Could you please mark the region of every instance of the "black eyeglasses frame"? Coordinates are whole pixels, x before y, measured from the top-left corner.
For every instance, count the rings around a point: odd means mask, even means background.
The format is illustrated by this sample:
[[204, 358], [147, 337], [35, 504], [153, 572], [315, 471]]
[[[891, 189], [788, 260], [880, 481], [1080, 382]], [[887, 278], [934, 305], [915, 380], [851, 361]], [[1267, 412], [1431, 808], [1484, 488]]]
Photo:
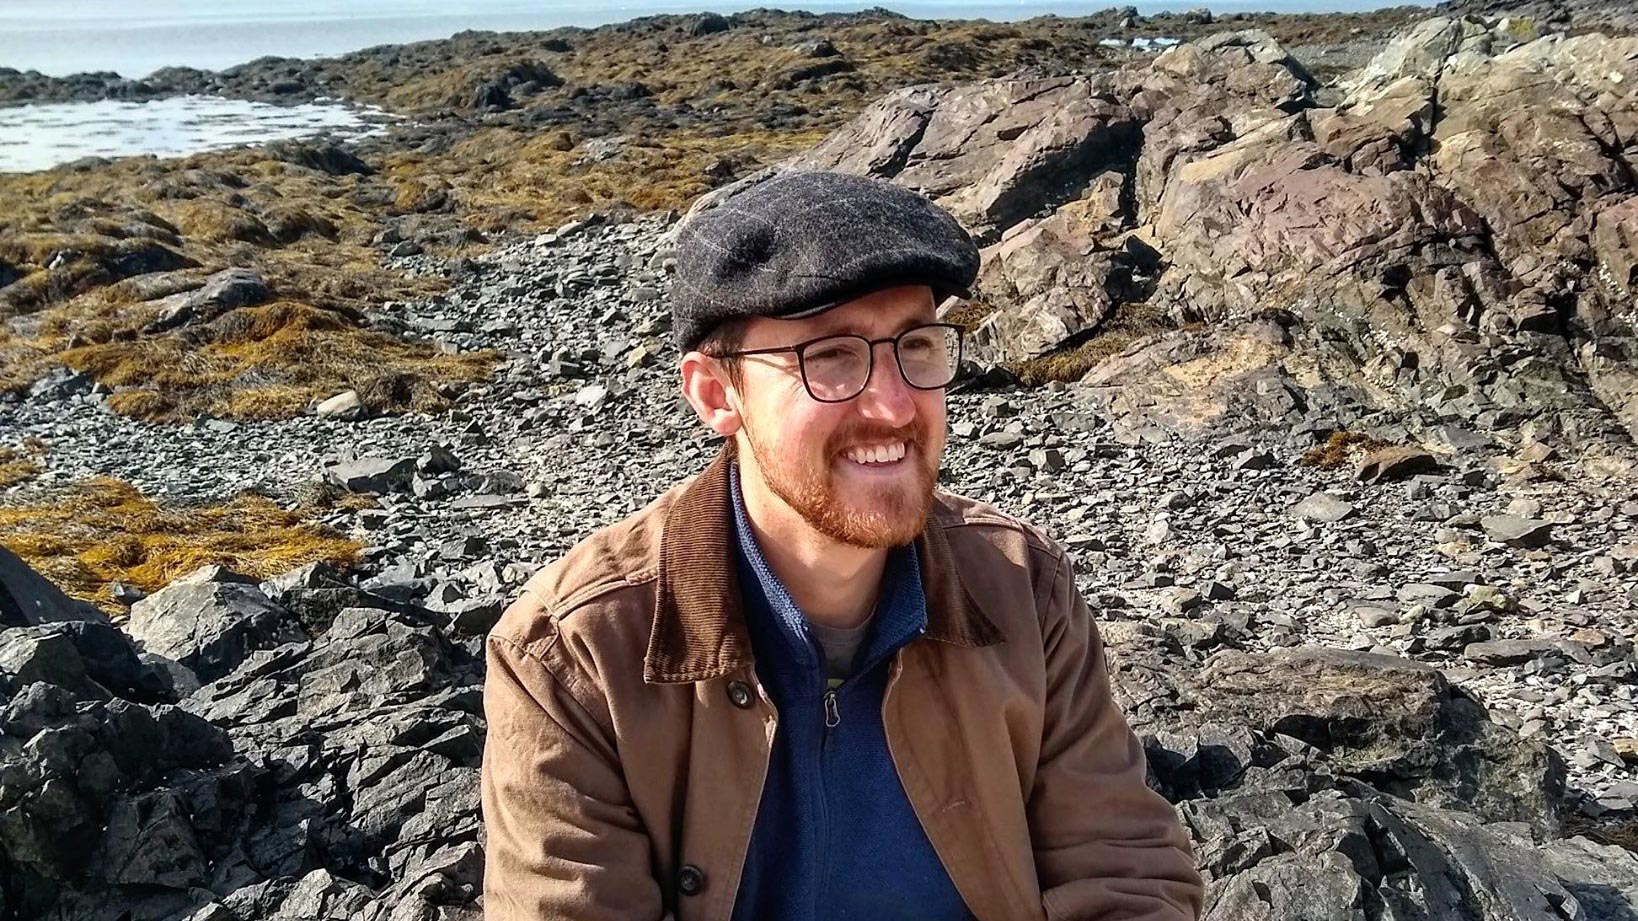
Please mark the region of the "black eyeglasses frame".
[[[843, 403], [855, 399], [867, 389], [874, 372], [876, 346], [883, 343], [893, 343], [894, 363], [906, 385], [914, 389], [925, 391], [943, 390], [952, 385], [958, 375], [964, 349], [965, 331], [958, 323], [931, 322], [910, 327], [893, 336], [873, 339], [859, 334], [834, 333], [816, 337], [786, 346], [734, 351], [715, 354], [718, 359], [793, 352], [797, 355], [799, 371], [806, 391], [811, 398], [820, 403]], [[863, 381], [858, 390], [847, 397], [838, 399], [824, 399], [815, 394], [808, 380], [805, 351], [816, 343], [849, 337], [867, 343], [867, 366]], [[904, 336], [931, 328], [941, 328], [953, 331], [956, 338], [956, 349], [949, 381], [939, 386], [925, 387], [911, 382], [905, 372], [899, 352], [899, 342]]]

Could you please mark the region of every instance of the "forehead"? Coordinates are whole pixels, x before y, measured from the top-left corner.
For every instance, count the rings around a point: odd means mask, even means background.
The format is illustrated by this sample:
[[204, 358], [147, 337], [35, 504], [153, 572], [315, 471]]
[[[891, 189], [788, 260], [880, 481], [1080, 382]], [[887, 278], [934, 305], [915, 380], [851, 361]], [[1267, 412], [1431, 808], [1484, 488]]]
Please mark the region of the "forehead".
[[906, 285], [876, 291], [811, 317], [796, 319], [756, 318], [746, 327], [746, 347], [791, 343], [826, 335], [850, 333], [874, 338], [893, 335], [914, 324], [934, 320], [936, 312], [932, 289], [925, 285]]

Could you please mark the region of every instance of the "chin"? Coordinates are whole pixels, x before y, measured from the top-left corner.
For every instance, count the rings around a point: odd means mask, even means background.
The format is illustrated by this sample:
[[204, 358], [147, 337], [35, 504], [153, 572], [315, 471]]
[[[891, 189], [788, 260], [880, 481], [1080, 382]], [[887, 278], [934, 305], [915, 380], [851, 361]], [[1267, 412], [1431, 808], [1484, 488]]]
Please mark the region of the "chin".
[[923, 529], [931, 502], [931, 491], [921, 478], [911, 474], [894, 483], [869, 483], [847, 482], [836, 483], [831, 493], [833, 500], [823, 517], [827, 526], [819, 528], [840, 541], [857, 546], [876, 548], [894, 547], [910, 543]]

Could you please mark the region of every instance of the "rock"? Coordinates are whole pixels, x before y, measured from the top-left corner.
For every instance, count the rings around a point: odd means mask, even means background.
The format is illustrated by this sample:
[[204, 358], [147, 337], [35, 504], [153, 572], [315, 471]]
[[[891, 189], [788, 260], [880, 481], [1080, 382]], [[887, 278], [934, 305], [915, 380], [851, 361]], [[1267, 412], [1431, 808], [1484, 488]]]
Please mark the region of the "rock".
[[115, 582], [109, 584], [109, 594], [117, 603], [128, 606], [147, 595], [138, 587], [120, 582]]
[[1322, 491], [1317, 491], [1290, 508], [1291, 514], [1313, 521], [1329, 523], [1343, 520], [1355, 514], [1355, 508], [1345, 501]]
[[1235, 458], [1233, 465], [1235, 470], [1260, 470], [1269, 469], [1274, 466], [1274, 456], [1264, 451], [1249, 451]]
[[[0, 835], [7, 841], [8, 872], [20, 872], [34, 881], [24, 905], [31, 912], [86, 873], [105, 883], [131, 883], [140, 888], [163, 882], [183, 887], [204, 882], [203, 847], [227, 848], [233, 825], [248, 803], [256, 772], [245, 765], [222, 767], [234, 750], [224, 731], [171, 706], [149, 707], [115, 700], [89, 702], [72, 712], [36, 710], [35, 750], [11, 750], [0, 756], [0, 800], [7, 806], [0, 816]], [[15, 702], [6, 712], [16, 714]]]
[[1358, 468], [1358, 478], [1369, 483], [1398, 479], [1420, 473], [1430, 472], [1438, 469], [1437, 460], [1428, 451], [1415, 447], [1401, 446], [1379, 450], [1367, 456]]
[[1400, 623], [1402, 618], [1397, 611], [1389, 608], [1366, 604], [1354, 605], [1353, 611], [1365, 625], [1371, 627], [1384, 627]]
[[0, 628], [71, 622], [108, 623], [108, 618], [93, 605], [68, 597], [3, 546], [0, 546]]
[[407, 486], [416, 468], [415, 458], [400, 457], [396, 458], [367, 457], [326, 467], [323, 474], [327, 480], [349, 492], [383, 494], [400, 490]]
[[1546, 654], [1562, 654], [1557, 642], [1542, 640], [1497, 640], [1467, 644], [1462, 650], [1463, 655], [1470, 660], [1490, 665], [1507, 666], [1518, 665]]
[[1021, 433], [1008, 431], [992, 431], [979, 437], [978, 442], [983, 446], [1000, 450], [1011, 449], [1023, 443], [1024, 437]]
[[352, 175], [372, 175], [375, 170], [340, 144], [331, 142], [284, 139], [265, 143], [261, 149], [274, 158], [333, 176]]
[[605, 385], [593, 384], [582, 388], [575, 393], [573, 400], [576, 405], [585, 409], [594, 411], [600, 408], [609, 397], [610, 391]]
[[314, 410], [320, 418], [334, 418], [344, 421], [355, 421], [365, 417], [367, 410], [356, 389], [342, 392], [319, 403]]
[[1177, 587], [1169, 590], [1164, 599], [1164, 606], [1168, 612], [1179, 615], [1184, 614], [1200, 606], [1203, 602], [1202, 594], [1194, 589], [1181, 587]]
[[1491, 633], [1484, 624], [1458, 624], [1430, 629], [1420, 639], [1421, 648], [1452, 652], [1462, 651], [1472, 646], [1489, 640]]
[[249, 652], [304, 640], [305, 636], [293, 617], [268, 599], [258, 587], [239, 583], [173, 584], [134, 604], [125, 629], [146, 650], [170, 657], [199, 676], [201, 680], [210, 681], [229, 673]]
[[1396, 594], [1397, 599], [1406, 604], [1420, 604], [1435, 608], [1444, 608], [1455, 604], [1463, 596], [1445, 585], [1434, 583], [1410, 583], [1401, 587]]
[[807, 57], [816, 58], [831, 57], [840, 54], [835, 46], [827, 39], [819, 38], [798, 43], [793, 49], [797, 54]]
[[38, 682], [61, 688], [77, 699], [106, 700], [112, 695], [87, 675], [85, 665], [67, 632], [55, 626], [18, 628], [0, 632], [0, 681], [8, 688], [20, 688]]
[[1629, 765], [1638, 763], [1638, 738], [1626, 737], [1610, 739], [1610, 744], [1622, 761]]
[[1062, 452], [1056, 449], [1036, 449], [1029, 452], [1028, 458], [1030, 465], [1040, 472], [1047, 473], [1058, 471], [1066, 465]]
[[1533, 548], [1545, 546], [1552, 542], [1551, 522], [1505, 514], [1484, 516], [1480, 522], [1486, 533], [1492, 540], [1512, 546], [1523, 548]]
[[[1459, 807], [1494, 821], [1526, 821], [1538, 827], [1554, 828], [1551, 808], [1542, 809], [1562, 793], [1563, 768], [1543, 746], [1521, 742], [1488, 722], [1482, 707], [1455, 688], [1435, 669], [1397, 657], [1314, 647], [1301, 647], [1257, 655], [1230, 650], [1215, 654], [1199, 677], [1197, 710], [1190, 719], [1250, 726], [1298, 739], [1317, 750], [1334, 770], [1374, 777], [1377, 784], [1390, 777], [1406, 789], [1416, 789], [1418, 802]], [[1482, 750], [1481, 764], [1466, 760]]]
[[228, 583], [251, 585], [256, 585], [258, 580], [219, 564], [209, 563], [198, 567], [173, 580], [170, 585], [187, 584]]
[[728, 19], [717, 13], [705, 13], [694, 20], [689, 29], [689, 35], [697, 37], [727, 31], [732, 27]]
[[28, 388], [27, 393], [32, 398], [48, 401], [62, 400], [90, 392], [94, 384], [94, 379], [89, 375], [82, 372], [74, 372], [66, 368], [57, 368], [32, 383]]
[[272, 297], [273, 292], [260, 275], [248, 269], [233, 268], [221, 271], [207, 277], [198, 289], [166, 298], [151, 305], [157, 310], [157, 316], [143, 329], [146, 334], [155, 334], [193, 323], [206, 323], [235, 308], [263, 303]]
[[[910, 86], [881, 98], [819, 144], [775, 169], [837, 169], [885, 177], [929, 194], [974, 232], [987, 256], [979, 285], [991, 307], [974, 347], [1012, 362], [1093, 336], [1118, 304], [1140, 301], [1181, 321], [1205, 321], [1206, 333], [1178, 330], [1099, 373], [1099, 381], [1154, 416], [1190, 426], [1221, 417], [1237, 404], [1218, 391], [1248, 391], [1263, 411], [1300, 412], [1301, 388], [1270, 380], [1287, 346], [1312, 357], [1325, 383], [1345, 387], [1382, 372], [1397, 400], [1424, 403], [1459, 450], [1493, 443], [1494, 412], [1527, 405], [1534, 415], [1580, 414], [1600, 420], [1586, 431], [1638, 427], [1638, 380], [1617, 356], [1632, 354], [1635, 336], [1623, 326], [1618, 347], [1604, 341], [1634, 290], [1636, 208], [1614, 126], [1630, 119], [1621, 95], [1574, 90], [1593, 71], [1612, 87], [1638, 79], [1630, 37], [1592, 36], [1530, 40], [1479, 20], [1439, 16], [1404, 31], [1322, 105], [1314, 78], [1270, 36], [1254, 31], [1223, 31], [1169, 49], [1146, 67], [1076, 76], [1020, 76], [959, 86]], [[1285, 325], [1290, 342], [1223, 349], [1224, 357], [1201, 363], [1191, 341], [1223, 339], [1224, 329], [1270, 304], [1301, 305]], [[1504, 338], [1530, 357], [1492, 380], [1495, 350]], [[1538, 167], [1543, 162], [1564, 163], [1579, 178], [1568, 192]], [[1569, 336], [1571, 349], [1542, 351], [1529, 336], [1543, 330]], [[1551, 123], [1512, 142], [1528, 112], [1552, 112]], [[1115, 195], [1111, 221], [1099, 183], [1110, 175], [1133, 194]], [[708, 194], [695, 208], [709, 207], [755, 175]], [[1577, 347], [1609, 356], [1582, 365], [1565, 359]], [[1384, 334], [1404, 344], [1396, 358], [1378, 348]]]
[[468, 636], [485, 636], [498, 621], [505, 608], [503, 600], [497, 597], [465, 599], [445, 606], [444, 610], [450, 614], [449, 629], [456, 634]]

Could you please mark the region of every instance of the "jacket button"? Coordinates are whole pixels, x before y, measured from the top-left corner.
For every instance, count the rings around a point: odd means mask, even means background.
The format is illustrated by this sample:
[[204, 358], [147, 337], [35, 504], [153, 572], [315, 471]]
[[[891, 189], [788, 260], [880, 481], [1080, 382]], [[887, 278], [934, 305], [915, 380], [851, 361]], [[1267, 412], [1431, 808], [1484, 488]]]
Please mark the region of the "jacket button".
[[727, 693], [733, 705], [741, 709], [748, 709], [754, 704], [754, 696], [750, 688], [745, 682], [736, 680], [729, 683], [727, 687]]
[[699, 895], [705, 887], [706, 879], [704, 872], [693, 865], [684, 865], [678, 870], [677, 882], [678, 889], [681, 894], [687, 896]]

